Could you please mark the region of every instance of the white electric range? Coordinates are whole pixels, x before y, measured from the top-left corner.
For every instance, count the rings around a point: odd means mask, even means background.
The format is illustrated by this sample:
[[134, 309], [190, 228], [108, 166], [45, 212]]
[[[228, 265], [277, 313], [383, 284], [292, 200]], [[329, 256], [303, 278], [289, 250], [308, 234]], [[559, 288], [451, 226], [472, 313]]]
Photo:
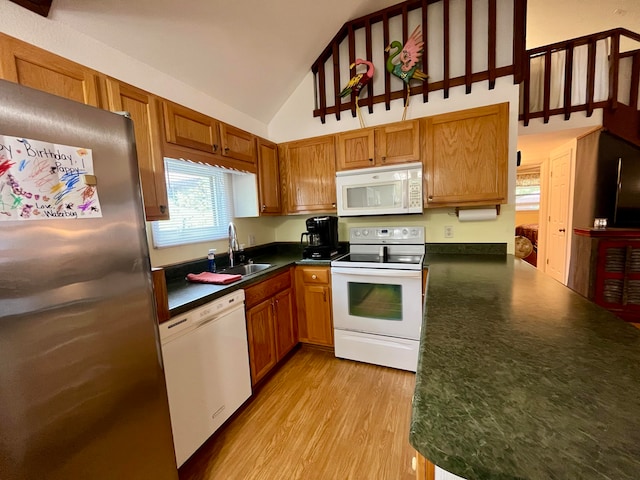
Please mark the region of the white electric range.
[[350, 252], [331, 262], [335, 355], [339, 357], [416, 372], [420, 334], [423, 316], [422, 307], [422, 272], [425, 250], [424, 227], [407, 226], [403, 227], [351, 227], [349, 236]]

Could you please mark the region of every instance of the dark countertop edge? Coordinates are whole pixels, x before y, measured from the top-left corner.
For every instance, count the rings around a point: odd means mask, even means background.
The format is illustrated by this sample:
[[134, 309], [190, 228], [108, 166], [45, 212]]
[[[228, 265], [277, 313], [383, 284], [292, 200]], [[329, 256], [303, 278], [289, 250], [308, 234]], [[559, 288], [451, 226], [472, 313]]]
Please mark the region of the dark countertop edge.
[[[243, 252], [247, 260], [251, 259], [254, 263], [271, 263], [272, 267], [245, 277], [237, 282], [228, 285], [196, 284], [185, 281], [186, 273], [199, 273], [206, 270], [207, 266], [206, 258], [181, 263], [164, 267], [167, 285], [168, 299], [170, 318], [198, 307], [239, 289], [245, 288], [285, 269], [297, 265], [319, 265], [330, 266], [331, 259], [322, 260], [302, 259], [302, 248], [298, 242], [273, 242], [273, 243], [246, 248]], [[506, 255], [506, 243], [426, 243], [427, 257], [432, 253], [453, 255], [472, 254], [480, 256], [485, 255]], [[216, 255], [216, 261], [219, 271], [228, 265], [228, 254], [224, 252]], [[347, 252], [349, 246], [347, 242], [340, 242], [339, 253], [335, 258]]]
[[[474, 461], [475, 456], [473, 452], [462, 454], [455, 438], [450, 443], [446, 441], [436, 444], [435, 437], [430, 437], [428, 432], [414, 430], [414, 426], [422, 423], [416, 416], [416, 405], [424, 402], [418, 390], [424, 381], [423, 388], [430, 383], [427, 368], [423, 370], [422, 357], [428, 352], [425, 342], [428, 332], [426, 327], [429, 322], [428, 307], [429, 285], [438, 275], [448, 276], [452, 267], [456, 264], [463, 265], [468, 262], [493, 264], [498, 257], [489, 255], [479, 255], [474, 258], [466, 255], [444, 254], [427, 254], [425, 258], [424, 268], [429, 270], [429, 277], [425, 299], [423, 326], [420, 349], [420, 357], [416, 379], [416, 389], [413, 402], [409, 442], [415, 450], [432, 463], [446, 471], [464, 478], [490, 480], [522, 480], [530, 478], [578, 478], [578, 476], [563, 476], [565, 472], [560, 473], [558, 477], [547, 477], [534, 476], [515, 474], [488, 468], [482, 464]], [[599, 307], [565, 286], [558, 283], [558, 287], [574, 298], [579, 298], [578, 302], [591, 305], [585, 308], [594, 312], [591, 321], [595, 323], [608, 320], [615, 320], [616, 324], [611, 329], [620, 333], [620, 328], [625, 327], [623, 320], [615, 318], [611, 313]], [[499, 261], [500, 263], [515, 262], [527, 276], [531, 274], [543, 276], [550, 283], [552, 279], [525, 262], [511, 255], [506, 255], [505, 259]], [[629, 325], [623, 333], [627, 337], [631, 336], [637, 342], [639, 336], [633, 326]], [[539, 464], [544, 466], [549, 452], [544, 452], [544, 446], [541, 447], [542, 454], [531, 453], [539, 458]], [[622, 475], [614, 478], [636, 479], [635, 476]], [[561, 458], [561, 451], [556, 457]], [[607, 337], [602, 341], [609, 341]]]
[[[192, 283], [180, 278], [167, 281], [167, 287], [170, 317], [175, 317], [237, 290], [246, 288], [286, 269], [296, 265], [311, 266], [315, 265], [324, 266], [330, 266], [330, 260], [316, 260], [296, 258], [283, 258], [283, 255], [274, 255], [266, 254], [253, 259], [255, 263], [269, 263], [273, 266], [259, 272], [244, 277], [239, 281], [226, 285], [202, 284]], [[191, 295], [186, 292], [193, 291]]]

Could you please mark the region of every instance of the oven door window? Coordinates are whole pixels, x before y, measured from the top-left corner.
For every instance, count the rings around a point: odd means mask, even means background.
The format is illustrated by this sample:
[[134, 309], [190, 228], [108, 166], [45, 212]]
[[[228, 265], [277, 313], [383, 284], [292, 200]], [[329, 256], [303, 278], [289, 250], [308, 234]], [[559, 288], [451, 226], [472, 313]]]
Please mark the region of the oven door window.
[[389, 321], [402, 321], [402, 285], [348, 282], [348, 303], [349, 315], [359, 317]]

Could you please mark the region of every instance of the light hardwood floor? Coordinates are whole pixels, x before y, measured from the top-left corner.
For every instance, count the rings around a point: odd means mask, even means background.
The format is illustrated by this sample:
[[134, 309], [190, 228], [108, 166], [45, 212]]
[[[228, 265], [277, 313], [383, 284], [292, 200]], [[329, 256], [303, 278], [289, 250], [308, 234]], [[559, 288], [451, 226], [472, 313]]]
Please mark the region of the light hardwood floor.
[[408, 440], [412, 396], [414, 388], [414, 374], [388, 368], [337, 359], [329, 352], [309, 347], [301, 347], [264, 386], [250, 404], [234, 419], [205, 443], [180, 469], [180, 480], [348, 480], [414, 480], [415, 474], [410, 467], [414, 453]]

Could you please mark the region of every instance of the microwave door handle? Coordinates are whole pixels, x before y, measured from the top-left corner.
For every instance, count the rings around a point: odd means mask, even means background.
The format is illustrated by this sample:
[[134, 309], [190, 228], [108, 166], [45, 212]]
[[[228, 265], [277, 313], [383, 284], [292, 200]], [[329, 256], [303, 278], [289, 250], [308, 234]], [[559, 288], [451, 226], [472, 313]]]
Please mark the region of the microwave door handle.
[[408, 206], [408, 180], [404, 178], [401, 182], [402, 194], [402, 208], [407, 210]]

